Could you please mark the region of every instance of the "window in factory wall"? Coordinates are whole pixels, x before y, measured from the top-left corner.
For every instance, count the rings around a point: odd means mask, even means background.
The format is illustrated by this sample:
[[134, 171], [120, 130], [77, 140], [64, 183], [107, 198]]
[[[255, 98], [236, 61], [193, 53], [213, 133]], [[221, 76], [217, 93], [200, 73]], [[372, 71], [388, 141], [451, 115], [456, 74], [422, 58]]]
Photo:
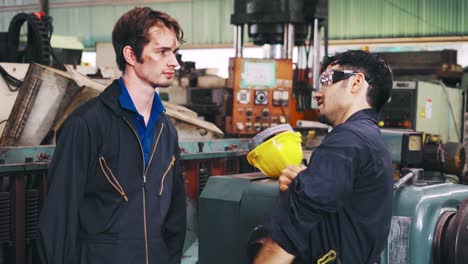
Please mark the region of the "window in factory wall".
[[[178, 52], [182, 55], [182, 61], [191, 61], [195, 62], [196, 69], [204, 69], [208, 68], [213, 69], [217, 69], [218, 74], [220, 77], [227, 78], [228, 76], [228, 72], [229, 58], [234, 57], [234, 49], [230, 48], [220, 48], [218, 49], [182, 49]], [[253, 48], [244, 48], [244, 57], [257, 58], [263, 58], [263, 52], [261, 47], [255, 47]]]
[[[229, 58], [234, 57], [234, 48], [201, 49], [182, 49], [178, 52], [182, 55], [182, 61], [192, 61], [196, 63], [196, 69], [204, 69], [208, 68], [217, 70], [217, 74], [221, 77], [226, 78], [228, 77], [228, 72]], [[243, 58], [279, 58], [281, 53], [281, 46], [272, 46], [266, 45], [261, 47], [244, 47], [243, 52]], [[293, 62], [297, 61], [297, 50], [295, 47], [293, 54]]]

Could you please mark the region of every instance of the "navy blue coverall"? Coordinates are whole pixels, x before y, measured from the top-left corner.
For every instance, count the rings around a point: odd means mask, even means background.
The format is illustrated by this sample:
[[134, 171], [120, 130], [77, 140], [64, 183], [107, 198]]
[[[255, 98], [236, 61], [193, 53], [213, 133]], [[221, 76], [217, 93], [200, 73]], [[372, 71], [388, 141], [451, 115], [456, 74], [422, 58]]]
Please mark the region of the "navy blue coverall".
[[[164, 112], [159, 112], [159, 117], [152, 127], [148, 126], [144, 139], [140, 134], [138, 125], [134, 122], [135, 112], [122, 106], [120, 99], [123, 89], [115, 81], [98, 96], [78, 107], [67, 119], [58, 133], [57, 142], [48, 177], [48, 195], [41, 212], [39, 227], [38, 249], [43, 264], [139, 264], [143, 263], [180, 264], [186, 229], [186, 204], [177, 131], [170, 119]], [[147, 162], [145, 153], [151, 153]]]
[[287, 190], [281, 193], [273, 210], [265, 225], [273, 240], [289, 253], [296, 256], [295, 263], [316, 263], [318, 259], [334, 251], [337, 257], [333, 263], [374, 263], [386, 244], [392, 215], [392, 161], [377, 124], [377, 113], [370, 108], [355, 113], [345, 122], [335, 127], [327, 136], [318, 148], [314, 151], [307, 169], [298, 174]]

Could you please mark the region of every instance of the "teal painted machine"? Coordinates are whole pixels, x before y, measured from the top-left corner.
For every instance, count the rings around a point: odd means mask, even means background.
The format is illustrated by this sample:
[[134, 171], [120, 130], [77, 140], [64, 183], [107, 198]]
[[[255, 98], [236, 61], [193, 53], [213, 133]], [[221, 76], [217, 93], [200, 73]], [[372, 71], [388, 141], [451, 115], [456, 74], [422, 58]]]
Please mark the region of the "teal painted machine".
[[242, 174], [227, 176], [211, 177], [208, 182], [200, 197], [199, 204], [199, 256], [198, 263], [203, 264], [217, 264], [221, 263], [226, 264], [234, 264], [249, 263], [247, 252], [247, 242], [251, 234], [263, 221], [264, 216], [271, 210], [279, 192], [277, 181], [266, 178], [260, 173], [254, 173], [252, 174]]
[[[387, 247], [382, 253], [381, 264], [397, 264], [401, 263], [422, 264], [447, 264], [454, 263], [459, 264], [468, 263], [468, 210], [468, 199], [461, 205], [462, 201], [468, 198], [468, 186], [450, 183], [422, 186], [405, 186], [395, 191], [392, 224]], [[456, 216], [462, 219], [461, 223], [454, 223]], [[451, 224], [453, 231], [447, 229]], [[462, 228], [458, 230], [457, 226]]]
[[[385, 264], [442, 264], [468, 264], [468, 254], [464, 253], [468, 248], [468, 186], [457, 184], [440, 182], [441, 179], [425, 178], [423, 169], [413, 169], [402, 171], [404, 175], [395, 185], [393, 218], [388, 243], [381, 256], [380, 263]], [[229, 263], [249, 263], [261, 243], [261, 238], [257, 237], [259, 228], [270, 210], [272, 210], [279, 191], [277, 181], [265, 177], [260, 173], [210, 177], [200, 197], [199, 204], [199, 264]], [[392, 156], [393, 161], [404, 167], [417, 164], [421, 157], [422, 133], [385, 131], [383, 134]]]

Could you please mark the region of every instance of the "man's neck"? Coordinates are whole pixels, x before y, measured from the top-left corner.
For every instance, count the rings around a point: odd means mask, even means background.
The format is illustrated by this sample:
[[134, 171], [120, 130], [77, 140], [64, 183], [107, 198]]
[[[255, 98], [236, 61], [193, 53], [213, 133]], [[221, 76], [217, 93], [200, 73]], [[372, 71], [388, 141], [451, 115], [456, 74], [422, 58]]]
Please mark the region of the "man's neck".
[[334, 124], [332, 125], [335, 127], [345, 122], [354, 114], [359, 111], [366, 109], [371, 108], [370, 105], [366, 104], [355, 104], [357, 105], [352, 105], [348, 110], [348, 111], [343, 112], [343, 114], [335, 120]]
[[155, 94], [155, 89], [146, 83], [141, 81], [139, 78], [136, 78], [130, 73], [125, 72], [122, 77], [129, 94], [139, 114], [145, 118], [145, 124], [148, 120], [151, 112], [153, 101]]

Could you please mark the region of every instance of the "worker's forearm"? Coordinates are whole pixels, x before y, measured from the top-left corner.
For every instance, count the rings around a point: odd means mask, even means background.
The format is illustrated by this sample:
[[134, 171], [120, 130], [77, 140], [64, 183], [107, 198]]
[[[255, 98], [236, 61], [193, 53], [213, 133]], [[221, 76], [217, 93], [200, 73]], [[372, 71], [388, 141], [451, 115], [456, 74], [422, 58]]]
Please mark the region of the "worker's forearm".
[[265, 243], [259, 253], [255, 259], [254, 264], [287, 264], [292, 263], [293, 259], [294, 261], [295, 256], [288, 253], [275, 242], [271, 239], [267, 239]]

